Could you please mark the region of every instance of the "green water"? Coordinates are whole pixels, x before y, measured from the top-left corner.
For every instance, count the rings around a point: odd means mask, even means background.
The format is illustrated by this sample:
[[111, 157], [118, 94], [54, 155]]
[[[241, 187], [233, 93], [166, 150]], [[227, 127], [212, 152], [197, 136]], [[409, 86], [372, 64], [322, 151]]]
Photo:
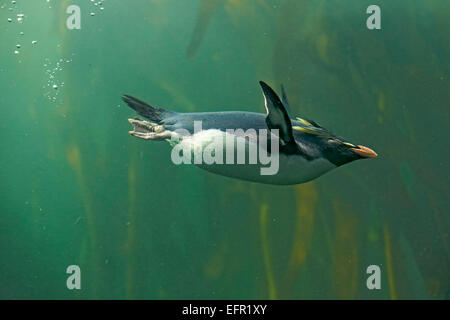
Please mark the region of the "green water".
[[[0, 299], [214, 299], [218, 298], [253, 299], [444, 299], [449, 297], [449, 159], [448, 142], [450, 86], [450, 1], [288, 0], [177, 0], [105, 1], [97, 6], [89, 1], [0, 0], [0, 120], [1, 147], [0, 170]], [[156, 105], [183, 112], [230, 110], [265, 112], [258, 81], [262, 79], [277, 88], [284, 83], [290, 100], [292, 116], [311, 118], [352, 142], [369, 146], [379, 154], [379, 158], [350, 163], [304, 185], [284, 187], [255, 184], [214, 175], [193, 166], [172, 164], [169, 144], [140, 140], [126, 134], [131, 128], [126, 119], [136, 114], [119, 99], [122, 94], [130, 94]], [[381, 30], [366, 29], [367, 7], [373, 3], [381, 7]], [[81, 30], [68, 30], [66, 8], [73, 3], [81, 7]], [[77, 264], [81, 270], [81, 290], [68, 290], [66, 267]], [[378, 265], [381, 271], [381, 290], [367, 290], [367, 266]], [[25, 14], [22, 22], [16, 20], [19, 13]]]

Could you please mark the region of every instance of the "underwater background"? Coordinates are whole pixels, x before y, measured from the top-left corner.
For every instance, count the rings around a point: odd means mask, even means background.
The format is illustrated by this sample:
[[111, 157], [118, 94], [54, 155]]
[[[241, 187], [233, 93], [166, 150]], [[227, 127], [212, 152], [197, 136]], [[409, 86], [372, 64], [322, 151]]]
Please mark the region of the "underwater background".
[[[0, 0], [0, 126], [1, 142], [0, 179], [0, 299], [446, 299], [450, 298], [449, 189], [450, 1], [306, 0], [107, 0], [101, 1], [77, 0]], [[295, 186], [269, 186], [218, 176], [188, 165], [176, 166], [170, 160], [170, 144], [140, 140], [126, 134], [132, 128], [126, 120], [137, 115], [121, 101], [121, 94], [130, 94], [154, 105], [182, 112], [232, 110], [265, 112], [258, 81], [263, 79], [277, 89], [283, 83], [289, 97], [292, 115], [313, 119], [347, 140], [373, 148], [380, 155], [377, 159], [353, 162], [308, 183]], [[381, 7], [381, 30], [368, 30], [366, 8], [373, 3]], [[81, 290], [68, 290], [66, 269], [70, 264], [81, 267]], [[366, 285], [368, 265], [381, 266], [381, 290], [369, 290]], [[81, 29], [68, 30], [66, 7], [74, 4], [81, 8]]]

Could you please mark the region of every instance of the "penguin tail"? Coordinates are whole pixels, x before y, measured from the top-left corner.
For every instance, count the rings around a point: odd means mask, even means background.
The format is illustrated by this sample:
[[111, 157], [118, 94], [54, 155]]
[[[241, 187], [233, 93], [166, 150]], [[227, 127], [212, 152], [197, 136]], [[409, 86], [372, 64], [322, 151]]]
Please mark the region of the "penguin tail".
[[156, 107], [150, 105], [145, 102], [138, 99], [129, 95], [123, 95], [122, 98], [124, 102], [128, 104], [128, 106], [135, 110], [138, 114], [144, 117], [153, 122], [160, 124], [162, 120], [163, 120], [169, 116], [174, 114], [175, 112]]

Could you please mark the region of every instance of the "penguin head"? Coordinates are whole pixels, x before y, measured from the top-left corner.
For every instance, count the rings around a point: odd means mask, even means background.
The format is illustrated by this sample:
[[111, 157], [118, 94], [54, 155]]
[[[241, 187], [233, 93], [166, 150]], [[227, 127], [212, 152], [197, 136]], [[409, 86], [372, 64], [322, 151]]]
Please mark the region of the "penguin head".
[[322, 154], [331, 162], [337, 166], [340, 166], [353, 161], [361, 159], [374, 158], [378, 156], [376, 152], [369, 148], [361, 145], [355, 145], [351, 143], [343, 141], [343, 140], [337, 137], [335, 137], [326, 139], [322, 145]]
[[306, 120], [299, 118], [295, 119], [293, 129], [295, 138], [301, 146], [300, 148], [307, 154], [314, 158], [320, 155], [335, 165], [340, 166], [359, 159], [374, 158], [378, 156], [376, 152], [369, 148], [361, 145], [356, 145], [348, 142], [342, 138], [333, 134], [333, 133], [311, 120]]

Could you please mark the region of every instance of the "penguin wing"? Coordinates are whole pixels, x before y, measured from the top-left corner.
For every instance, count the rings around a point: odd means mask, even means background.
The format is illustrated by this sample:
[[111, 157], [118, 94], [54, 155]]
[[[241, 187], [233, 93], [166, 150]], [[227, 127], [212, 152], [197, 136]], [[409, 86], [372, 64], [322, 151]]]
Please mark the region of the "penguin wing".
[[298, 147], [295, 141], [293, 134], [291, 121], [287, 111], [280, 99], [273, 89], [264, 82], [260, 80], [260, 84], [263, 92], [265, 103], [265, 107], [267, 112], [266, 123], [270, 130], [275, 129], [279, 129], [279, 136], [283, 143], [283, 151], [290, 153], [294, 153], [298, 151]]

